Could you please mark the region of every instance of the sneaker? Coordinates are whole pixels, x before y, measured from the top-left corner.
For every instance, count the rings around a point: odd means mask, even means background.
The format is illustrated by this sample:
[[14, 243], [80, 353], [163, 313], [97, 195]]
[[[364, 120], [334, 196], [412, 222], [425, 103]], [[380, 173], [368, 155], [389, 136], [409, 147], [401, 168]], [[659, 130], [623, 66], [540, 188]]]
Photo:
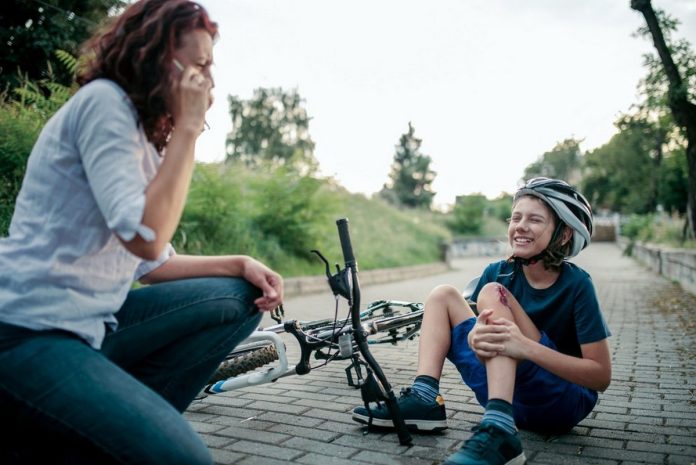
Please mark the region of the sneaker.
[[[446, 413], [443, 397], [439, 394], [433, 402], [424, 401], [409, 388], [401, 389], [401, 393], [397, 402], [402, 416], [407, 427], [423, 431], [440, 431], [447, 428]], [[390, 428], [394, 427], [390, 413], [385, 403], [381, 402], [375, 407], [371, 409], [372, 419], [371, 424], [377, 426]], [[352, 419], [360, 423], [370, 424], [370, 414], [365, 407], [357, 407], [353, 410]]]
[[511, 434], [491, 423], [485, 422], [472, 428], [473, 434], [458, 451], [450, 456], [442, 465], [524, 465], [526, 459], [517, 433]]

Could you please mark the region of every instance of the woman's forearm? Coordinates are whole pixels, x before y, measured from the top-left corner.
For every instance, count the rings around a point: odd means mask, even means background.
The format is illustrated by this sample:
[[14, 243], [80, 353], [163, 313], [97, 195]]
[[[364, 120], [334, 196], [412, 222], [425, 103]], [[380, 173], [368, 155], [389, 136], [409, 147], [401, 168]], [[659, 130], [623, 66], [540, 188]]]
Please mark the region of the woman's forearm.
[[131, 241], [124, 242], [125, 247], [132, 253], [147, 260], [153, 260], [158, 257], [175, 232], [182, 214], [188, 191], [194, 166], [194, 149], [197, 136], [194, 130], [183, 127], [175, 129], [167, 146], [165, 156], [157, 173], [150, 183], [145, 193], [146, 199], [142, 223], [154, 231], [155, 235], [154, 241], [146, 241], [137, 234]]
[[174, 255], [161, 266], [155, 269], [140, 279], [143, 284], [154, 284], [160, 282], [199, 277], [232, 276], [242, 276], [246, 262], [250, 260], [250, 257], [242, 255], [211, 256]]

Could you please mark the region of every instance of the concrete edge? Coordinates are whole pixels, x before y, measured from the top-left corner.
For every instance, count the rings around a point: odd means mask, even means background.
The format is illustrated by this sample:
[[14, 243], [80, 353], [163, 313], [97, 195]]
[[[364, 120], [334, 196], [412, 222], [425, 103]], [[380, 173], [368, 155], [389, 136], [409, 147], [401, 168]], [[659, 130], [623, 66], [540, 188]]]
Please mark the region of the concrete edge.
[[[434, 263], [402, 267], [377, 269], [363, 271], [359, 271], [359, 280], [361, 285], [366, 285], [390, 282], [403, 280], [443, 273], [452, 269], [447, 262], [436, 262]], [[329, 290], [326, 277], [322, 275], [320, 276], [311, 276], [288, 278], [284, 279], [284, 293], [286, 297], [290, 297], [320, 292], [324, 292]]]
[[679, 283], [684, 290], [696, 295], [696, 251], [689, 249], [678, 249], [659, 246], [654, 244], [639, 242], [640, 241], [632, 242], [624, 237], [618, 237], [617, 243], [623, 252], [627, 254], [627, 249], [631, 256], [650, 269], [666, 278]]

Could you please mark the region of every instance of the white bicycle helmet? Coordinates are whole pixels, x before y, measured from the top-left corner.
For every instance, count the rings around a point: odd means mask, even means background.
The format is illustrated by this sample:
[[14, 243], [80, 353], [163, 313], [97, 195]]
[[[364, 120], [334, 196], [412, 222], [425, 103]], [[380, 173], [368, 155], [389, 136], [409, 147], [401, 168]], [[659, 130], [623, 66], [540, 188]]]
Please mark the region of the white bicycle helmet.
[[[593, 218], [591, 206], [584, 196], [577, 192], [575, 188], [561, 180], [542, 177], [536, 177], [528, 181], [515, 194], [514, 201], [525, 195], [532, 195], [546, 202], [554, 211], [560, 220], [573, 230], [572, 244], [565, 258], [573, 257], [590, 244], [593, 227]], [[557, 227], [553, 240], [561, 228]]]

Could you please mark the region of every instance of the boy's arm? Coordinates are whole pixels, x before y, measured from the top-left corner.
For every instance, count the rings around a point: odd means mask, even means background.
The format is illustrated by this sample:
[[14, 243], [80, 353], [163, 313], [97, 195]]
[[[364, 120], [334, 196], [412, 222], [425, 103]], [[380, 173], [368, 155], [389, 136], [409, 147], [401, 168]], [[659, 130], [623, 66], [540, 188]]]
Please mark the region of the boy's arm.
[[607, 389], [611, 380], [611, 358], [608, 341], [605, 339], [595, 342], [581, 345], [582, 358], [564, 354], [549, 348], [529, 339], [525, 342], [524, 358], [533, 362], [550, 372], [569, 381], [597, 391], [603, 391]]

